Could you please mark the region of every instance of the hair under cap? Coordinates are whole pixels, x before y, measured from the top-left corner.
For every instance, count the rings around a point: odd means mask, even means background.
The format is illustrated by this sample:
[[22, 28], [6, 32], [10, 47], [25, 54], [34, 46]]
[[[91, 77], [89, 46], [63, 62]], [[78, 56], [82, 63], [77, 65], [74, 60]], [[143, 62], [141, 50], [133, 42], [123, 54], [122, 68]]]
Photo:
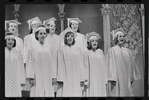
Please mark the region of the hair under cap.
[[35, 22], [41, 24], [42, 24], [41, 20], [37, 17], [35, 17], [33, 18], [28, 20], [27, 22], [29, 26], [29, 30], [30, 29], [32, 24]]
[[56, 19], [53, 17], [51, 18], [50, 18], [46, 20], [43, 21], [44, 26], [45, 25], [50, 24], [55, 24]]
[[87, 33], [86, 36], [88, 43], [89, 41], [92, 36], [96, 36], [98, 41], [100, 38], [101, 40], [101, 36], [97, 33], [93, 31], [94, 32]]
[[68, 22], [68, 24], [67, 22], [69, 28], [69, 24], [74, 22], [81, 23], [83, 22], [78, 18], [67, 18]]

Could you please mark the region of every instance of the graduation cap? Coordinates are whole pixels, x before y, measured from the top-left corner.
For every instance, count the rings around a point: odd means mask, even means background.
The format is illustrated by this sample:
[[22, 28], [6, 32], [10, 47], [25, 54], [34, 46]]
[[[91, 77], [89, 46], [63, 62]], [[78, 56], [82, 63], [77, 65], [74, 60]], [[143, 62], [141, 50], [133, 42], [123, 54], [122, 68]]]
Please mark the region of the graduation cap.
[[101, 36], [97, 33], [93, 31], [94, 32], [87, 33], [86, 36], [88, 43], [89, 41], [92, 36], [96, 36], [98, 41], [100, 38], [101, 40]]
[[113, 38], [113, 40], [118, 36], [116, 35], [127, 33], [122, 29], [124, 28], [119, 28], [117, 29], [112, 31], [111, 34]]
[[5, 23], [5, 30], [7, 30], [7, 25], [10, 25], [8, 26], [13, 25], [17, 25], [15, 26], [21, 25], [21, 23], [15, 20], [6, 20]]
[[[17, 26], [22, 24], [21, 23], [15, 20], [6, 20], [5, 23], [5, 30], [9, 29], [8, 28], [7, 26], [9, 25], [9, 26], [13, 25], [19, 27]], [[18, 28], [16, 31], [17, 31], [17, 32], [13, 34], [16, 36], [19, 36], [18, 31]]]
[[10, 37], [15, 38], [14, 33], [12, 32], [5, 32], [5, 39]]
[[46, 20], [43, 21], [43, 24], [46, 25], [51, 24], [55, 24], [56, 19], [53, 17], [51, 18], [50, 18]]
[[47, 27], [43, 24], [39, 24], [36, 29], [36, 32], [43, 29], [46, 30]]
[[67, 18], [68, 22], [68, 26], [69, 28], [69, 24], [72, 23], [82, 23], [82, 21], [78, 18]]
[[69, 27], [67, 28], [62, 32], [61, 31], [61, 36], [64, 40], [64, 38], [66, 34], [66, 33], [71, 32], [74, 34], [74, 38], [78, 35]]
[[32, 24], [37, 23], [41, 24], [42, 23], [40, 19], [38, 17], [34, 17], [34, 18], [28, 20], [27, 22], [29, 26], [29, 30], [30, 29]]

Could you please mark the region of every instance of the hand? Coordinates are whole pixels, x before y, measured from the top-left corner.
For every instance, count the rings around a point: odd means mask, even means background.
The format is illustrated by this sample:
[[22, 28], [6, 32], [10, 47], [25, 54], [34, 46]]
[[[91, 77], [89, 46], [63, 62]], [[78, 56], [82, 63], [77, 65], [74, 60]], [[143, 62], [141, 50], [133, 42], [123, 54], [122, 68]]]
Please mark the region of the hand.
[[81, 81], [80, 84], [81, 87], [84, 87], [84, 81]]
[[111, 89], [112, 91], [115, 86], [116, 84], [116, 81], [111, 81]]
[[32, 88], [35, 84], [34, 79], [30, 79], [29, 82]]
[[63, 82], [57, 81], [59, 89], [60, 88], [63, 86]]
[[88, 80], [85, 80], [84, 85], [88, 87]]
[[56, 84], [57, 80], [58, 79], [54, 78], [52, 80], [52, 85]]

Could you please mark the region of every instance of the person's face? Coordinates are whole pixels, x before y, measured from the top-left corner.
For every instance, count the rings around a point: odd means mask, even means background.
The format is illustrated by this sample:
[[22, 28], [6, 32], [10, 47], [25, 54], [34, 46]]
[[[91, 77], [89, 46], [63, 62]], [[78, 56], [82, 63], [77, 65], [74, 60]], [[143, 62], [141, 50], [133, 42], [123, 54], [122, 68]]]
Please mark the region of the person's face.
[[8, 49], [12, 49], [14, 44], [14, 38], [10, 37], [6, 38], [6, 46]]
[[38, 33], [37, 37], [38, 37], [40, 43], [43, 44], [47, 34], [45, 30], [46, 29], [41, 29]]
[[78, 23], [77, 22], [73, 22], [71, 25], [72, 30], [76, 32], [77, 32], [78, 28]]
[[56, 27], [57, 26], [53, 23], [47, 25], [51, 33], [55, 33]]
[[36, 29], [39, 24], [36, 20], [34, 23], [33, 21], [31, 27], [34, 31]]
[[123, 44], [124, 42], [124, 35], [121, 31], [118, 35], [118, 42], [119, 44]]
[[17, 31], [17, 25], [14, 23], [10, 23], [9, 26], [8, 30], [11, 32], [16, 33]]
[[68, 33], [67, 35], [66, 33], [67, 44], [71, 46], [73, 42], [74, 34], [72, 33]]
[[92, 49], [97, 49], [98, 43], [98, 41], [96, 37], [94, 36], [90, 41]]

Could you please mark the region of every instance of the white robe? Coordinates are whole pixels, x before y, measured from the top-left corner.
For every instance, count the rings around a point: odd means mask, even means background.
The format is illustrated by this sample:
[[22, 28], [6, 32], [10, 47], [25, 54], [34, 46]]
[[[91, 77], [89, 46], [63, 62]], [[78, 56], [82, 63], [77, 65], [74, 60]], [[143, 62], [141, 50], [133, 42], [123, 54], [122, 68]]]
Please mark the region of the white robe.
[[[26, 35], [24, 38], [24, 57], [23, 62], [26, 64], [25, 69], [25, 74], [27, 79], [29, 77], [27, 75], [31, 76], [29, 75], [32, 73], [28, 73], [32, 71], [30, 71], [31, 67], [30, 69], [31, 65], [30, 67], [29, 65], [31, 61], [30, 60], [32, 59], [29, 59], [30, 57], [29, 53], [30, 54], [29, 52], [31, 51], [33, 44], [34, 46], [36, 41], [37, 42], [35, 38], [35, 34], [33, 32], [32, 34]], [[27, 84], [24, 88], [24, 90], [29, 91], [30, 89], [30, 85], [28, 81], [26, 81]], [[31, 93], [33, 92], [31, 90], [30, 95], [33, 95]]]
[[[57, 78], [57, 70], [56, 61], [57, 57], [56, 59], [57, 56], [57, 52], [61, 45], [61, 40], [62, 40], [60, 36], [55, 34], [52, 35], [52, 36], [48, 34], [47, 37], [48, 40], [51, 47], [50, 51], [52, 52], [50, 52], [52, 57], [51, 61], [53, 69], [52, 67], [53, 72], [52, 70], [53, 73], [52, 76], [53, 74], [52, 78]], [[58, 84], [56, 83], [57, 84], [53, 84], [54, 90], [54, 92], [57, 92], [58, 88]]]
[[75, 38], [75, 42], [74, 46], [75, 46], [81, 49], [81, 53], [83, 54], [84, 52], [88, 51], [87, 46], [87, 40], [86, 40], [84, 35], [80, 33], [76, 33], [77, 35]]
[[133, 96], [133, 91], [132, 87], [131, 82], [133, 82], [139, 79], [141, 79], [140, 74], [136, 65], [135, 61], [132, 57], [131, 51], [128, 49], [123, 47], [121, 48], [117, 45], [113, 47], [108, 50], [107, 59], [108, 64], [109, 68], [108, 74], [109, 73], [108, 77], [109, 77], [108, 79], [112, 81], [116, 81], [116, 85], [112, 91], [110, 91], [110, 96], [124, 96], [122, 97], [129, 96]]
[[79, 48], [73, 47], [75, 46], [70, 47], [66, 45], [62, 46], [58, 51], [58, 55], [57, 60], [58, 68], [57, 81], [59, 81], [63, 82], [62, 92], [60, 96], [59, 94], [58, 96], [67, 97], [81, 97], [82, 95], [80, 84], [80, 83], [82, 79], [81, 72], [82, 67], [81, 50]]
[[25, 84], [25, 79], [23, 67], [23, 63], [22, 63], [20, 58], [22, 57], [18, 57], [22, 54], [19, 54], [20, 52], [13, 48], [10, 52], [5, 46], [5, 96], [8, 97], [19, 97], [23, 96], [21, 94], [21, 84]]
[[86, 70], [86, 80], [88, 80], [88, 87], [87, 96], [90, 97], [102, 97], [100, 96], [104, 97], [107, 96], [106, 92], [107, 76], [107, 66], [105, 58], [102, 50], [101, 49], [97, 49], [94, 53], [94, 51], [90, 50], [85, 53], [84, 54], [84, 63]]
[[50, 52], [51, 50], [52, 61], [51, 61], [53, 65], [53, 68], [52, 69], [54, 73], [53, 76], [53, 78], [56, 78], [57, 74], [56, 76], [57, 71], [56, 62], [57, 52], [61, 45], [61, 37], [55, 34], [52, 35], [54, 36], [52, 36], [48, 34], [47, 37], [47, 38], [49, 42], [50, 47], [51, 45], [51, 49]]
[[[19, 64], [20, 68], [21, 68], [22, 74], [21, 74], [22, 75], [21, 77], [23, 77], [21, 81], [21, 82], [26, 84], [26, 81], [24, 80], [25, 79], [25, 69], [24, 69], [24, 63], [23, 63], [23, 60], [24, 60], [24, 53], [23, 53], [24, 50], [23, 48], [24, 48], [23, 41], [20, 37], [18, 37], [17, 36], [15, 38], [16, 39], [16, 47], [15, 48], [18, 52], [17, 56], [18, 56], [20, 66]], [[23, 82], [24, 81], [24, 82]]]
[[44, 42], [46, 43], [43, 45], [41, 45], [37, 40], [34, 44], [33, 48], [30, 50], [29, 51], [29, 56], [30, 61], [28, 66], [29, 69], [27, 74], [27, 78], [33, 78], [35, 81], [35, 85], [36, 86], [32, 87], [31, 92], [32, 92], [31, 97], [53, 97], [54, 95], [54, 91], [52, 85], [52, 75], [53, 77], [52, 72], [53, 74], [52, 70], [51, 61], [52, 57], [51, 59], [50, 48], [48, 42]]

